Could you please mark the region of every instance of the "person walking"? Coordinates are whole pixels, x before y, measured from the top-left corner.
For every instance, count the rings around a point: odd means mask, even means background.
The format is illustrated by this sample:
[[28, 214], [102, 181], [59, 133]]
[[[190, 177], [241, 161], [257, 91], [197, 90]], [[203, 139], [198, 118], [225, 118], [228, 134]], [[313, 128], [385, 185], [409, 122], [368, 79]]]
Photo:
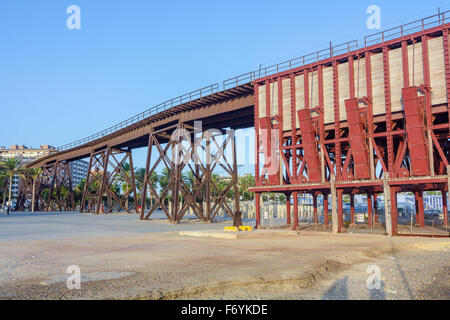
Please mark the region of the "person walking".
[[9, 199], [6, 203], [6, 212], [8, 216], [10, 213], [10, 202]]

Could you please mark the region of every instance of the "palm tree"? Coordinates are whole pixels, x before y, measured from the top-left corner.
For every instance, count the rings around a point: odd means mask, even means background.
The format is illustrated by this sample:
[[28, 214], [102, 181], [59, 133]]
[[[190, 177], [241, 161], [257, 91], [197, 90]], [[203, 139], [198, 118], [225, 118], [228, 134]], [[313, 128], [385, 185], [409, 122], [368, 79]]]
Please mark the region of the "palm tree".
[[191, 192], [192, 192], [194, 188], [195, 184], [195, 178], [194, 173], [190, 170], [188, 171], [183, 173], [182, 175], [182, 179], [185, 185], [188, 187], [190, 193]]
[[7, 159], [4, 161], [5, 171], [7, 175], [9, 178], [9, 188], [8, 201], [12, 202], [11, 201], [12, 187], [12, 180], [15, 173], [16, 175], [17, 170], [19, 167], [20, 162], [19, 159], [15, 158], [10, 158], [12, 159]]
[[171, 176], [171, 172], [168, 168], [164, 168], [161, 173], [159, 179], [159, 183], [162, 190], [164, 190], [170, 184]]
[[144, 182], [145, 176], [145, 168], [135, 168], [135, 172], [134, 173], [136, 185], [137, 190], [142, 190], [142, 186]]
[[32, 179], [33, 183], [32, 188], [32, 194], [31, 211], [34, 212], [35, 210], [35, 202], [36, 186], [36, 182], [37, 178], [41, 175], [42, 171], [42, 169], [40, 168], [33, 168], [29, 170], [29, 174]]
[[[121, 181], [122, 185], [121, 187], [124, 194], [125, 195], [127, 195], [126, 202], [125, 204], [126, 210], [129, 210], [129, 196], [126, 194], [131, 190], [131, 186], [128, 183], [129, 180], [131, 175], [131, 168], [129, 163], [127, 162], [125, 162], [122, 166], [122, 167], [127, 178], [121, 177]], [[137, 205], [135, 204], [134, 204], [135, 206]]]
[[249, 188], [254, 186], [255, 185], [255, 181], [254, 176], [249, 174], [249, 175], [244, 176], [239, 178], [238, 182], [239, 188], [239, 194], [242, 196], [244, 200], [253, 200], [254, 196], [254, 193], [249, 191]]
[[3, 199], [2, 202], [4, 204], [6, 196], [7, 178], [6, 174], [3, 167], [2, 167], [0, 163], [0, 184], [2, 199]]

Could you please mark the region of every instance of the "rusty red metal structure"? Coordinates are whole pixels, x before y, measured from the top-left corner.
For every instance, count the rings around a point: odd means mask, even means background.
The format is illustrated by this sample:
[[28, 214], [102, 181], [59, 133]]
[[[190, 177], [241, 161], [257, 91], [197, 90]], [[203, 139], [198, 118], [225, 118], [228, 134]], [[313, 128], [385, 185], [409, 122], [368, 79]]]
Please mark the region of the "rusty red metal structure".
[[[317, 223], [317, 195], [321, 194], [328, 200], [328, 194], [337, 199], [337, 208], [333, 210], [333, 227], [336, 232], [344, 232], [343, 194], [350, 195], [351, 223], [355, 223], [354, 210], [354, 194], [367, 194], [370, 217], [368, 224], [372, 224], [372, 197], [384, 193], [386, 212], [386, 225], [389, 233], [395, 235], [398, 231], [397, 192], [415, 192], [418, 206], [418, 224], [424, 226], [423, 192], [441, 190], [445, 202], [444, 215], [447, 222], [446, 194], [448, 190], [449, 84], [450, 77], [448, 49], [448, 26], [444, 13], [382, 32], [364, 39], [364, 47], [351, 48], [354, 42], [329, 48], [329, 52], [321, 51], [302, 58], [302, 63], [299, 67], [268, 75], [255, 81], [255, 129], [257, 137], [256, 186], [254, 190], [258, 199], [263, 192], [280, 192], [294, 196], [294, 204], [299, 193], [311, 193], [314, 198], [314, 216]], [[294, 205], [294, 228], [297, 228], [297, 213]], [[277, 145], [278, 152], [273, 152], [272, 144]], [[274, 171], [265, 170], [270, 166]], [[290, 66], [296, 61], [289, 61]]]
[[[215, 84], [168, 101], [94, 135], [59, 148], [57, 152], [32, 163], [28, 166], [44, 168], [40, 184], [51, 189], [65, 183], [56, 177], [65, 163], [90, 156], [89, 172], [80, 210], [99, 212], [103, 207], [129, 210], [123, 201], [133, 195], [137, 205], [134, 177], [123, 172], [123, 161], [132, 162], [132, 149], [147, 147], [146, 174], [140, 201], [142, 208], [141, 219], [148, 219], [159, 206], [172, 222], [179, 222], [190, 207], [203, 221], [210, 222], [222, 207], [240, 226], [239, 196], [236, 200], [234, 212], [226, 203], [225, 194], [233, 190], [237, 194], [237, 165], [222, 154], [211, 152], [211, 144], [219, 145], [215, 137], [226, 136], [223, 148], [231, 148], [236, 158], [234, 135], [225, 130], [255, 127], [255, 182], [256, 226], [260, 227], [261, 195], [267, 192], [284, 193], [288, 199], [288, 222], [295, 230], [298, 225], [298, 194], [308, 193], [313, 195], [314, 223], [319, 223], [318, 197], [323, 197], [324, 224], [329, 225], [328, 210], [331, 203], [333, 232], [344, 232], [343, 195], [350, 195], [351, 223], [355, 222], [354, 195], [366, 194], [370, 226], [378, 222], [377, 201], [382, 193], [385, 203], [385, 226], [390, 235], [398, 234], [397, 193], [412, 192], [416, 195], [418, 225], [424, 225], [423, 191], [438, 190], [442, 192], [444, 203], [444, 221], [448, 222], [446, 194], [450, 178], [448, 154], [450, 100], [449, 11], [366, 37], [363, 42], [353, 41], [335, 46], [298, 58], [241, 75], [224, 81], [222, 90]], [[210, 177], [217, 166], [222, 167], [232, 179], [223, 194], [219, 192]], [[158, 165], [164, 165], [170, 176], [169, 184], [159, 191], [152, 186], [151, 177]], [[125, 177], [131, 186], [122, 199], [110, 190], [115, 175]], [[180, 176], [187, 169], [194, 177], [192, 185], [188, 187]], [[199, 137], [195, 130], [195, 121], [202, 121], [202, 130]], [[41, 201], [48, 210], [51, 206], [52, 191], [48, 198]], [[23, 183], [22, 204], [28, 196], [27, 183]], [[145, 207], [146, 196], [155, 200], [149, 208]], [[90, 191], [87, 185], [96, 182], [99, 187]], [[184, 147], [181, 142], [186, 136], [191, 143]], [[196, 155], [200, 152], [206, 153], [202, 161]], [[217, 129], [214, 134], [209, 131], [213, 128]]]

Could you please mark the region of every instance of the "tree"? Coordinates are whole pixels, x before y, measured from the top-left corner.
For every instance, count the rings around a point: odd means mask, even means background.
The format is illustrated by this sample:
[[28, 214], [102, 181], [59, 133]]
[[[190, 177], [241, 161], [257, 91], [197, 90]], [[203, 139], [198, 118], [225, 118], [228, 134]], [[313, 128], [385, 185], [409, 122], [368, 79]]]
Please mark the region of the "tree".
[[145, 177], [145, 168], [135, 168], [135, 172], [134, 172], [136, 187], [139, 192], [141, 192]]
[[7, 159], [4, 161], [4, 165], [6, 174], [9, 178], [9, 186], [8, 201], [12, 202], [11, 201], [12, 187], [12, 181], [14, 174], [16, 174], [17, 171], [19, 167], [20, 162], [19, 159], [15, 158], [9, 158], [11, 159]]
[[249, 174], [239, 178], [238, 183], [240, 196], [242, 196], [244, 200], [248, 201], [249, 200], [253, 200], [254, 196], [254, 193], [249, 191], [249, 188], [254, 186], [255, 184], [255, 180], [254, 176]]
[[42, 172], [42, 169], [40, 168], [31, 168], [33, 169], [29, 169], [29, 174], [32, 179], [33, 183], [32, 188], [32, 194], [31, 211], [34, 212], [35, 210], [35, 201], [36, 185], [36, 181]]
[[[125, 175], [127, 176], [127, 180], [126, 178], [121, 176], [120, 181], [122, 190], [124, 195], [127, 195], [125, 206], [127, 209], [128, 211], [129, 207], [129, 197], [127, 194], [132, 188], [133, 187], [128, 184], [131, 174], [131, 168], [129, 163], [127, 162], [126, 162], [122, 165]], [[133, 205], [136, 206], [136, 204]]]
[[74, 195], [75, 201], [76, 203], [80, 203], [80, 207], [81, 207], [81, 203], [84, 190], [85, 184], [86, 184], [86, 180], [84, 177], [79, 183], [79, 184], [74, 187]]
[[159, 179], [159, 184], [162, 190], [166, 189], [170, 183], [171, 177], [171, 172], [168, 168], [164, 168], [161, 172]]
[[4, 205], [6, 196], [7, 180], [7, 176], [4, 169], [0, 163], [0, 189], [2, 197], [2, 202]]

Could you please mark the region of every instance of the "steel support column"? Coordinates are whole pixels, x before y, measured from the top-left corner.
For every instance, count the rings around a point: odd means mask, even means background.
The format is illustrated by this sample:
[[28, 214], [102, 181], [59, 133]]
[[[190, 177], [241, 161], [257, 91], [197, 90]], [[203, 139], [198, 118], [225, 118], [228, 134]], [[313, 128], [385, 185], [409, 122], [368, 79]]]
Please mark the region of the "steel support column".
[[291, 197], [291, 193], [287, 193], [286, 196], [286, 217], [287, 221], [286, 221], [288, 226], [292, 225], [291, 224], [291, 203], [290, 205]]
[[338, 233], [340, 233], [344, 232], [344, 221], [343, 202], [343, 194], [344, 190], [342, 189], [338, 189], [337, 192], [337, 196], [338, 214]]
[[293, 230], [297, 230], [298, 228], [299, 217], [298, 216], [298, 192], [293, 192]]
[[392, 236], [396, 236], [398, 232], [398, 216], [397, 197], [397, 188], [391, 186], [390, 190], [391, 194], [390, 193], [391, 211], [391, 228]]
[[424, 211], [423, 190], [418, 190], [420, 191], [416, 192], [417, 205], [416, 212], [416, 224], [421, 227], [425, 227], [424, 212]]
[[448, 228], [448, 206], [447, 193], [445, 189], [442, 189], [441, 192], [442, 199], [443, 213], [443, 226], [446, 228]]
[[368, 226], [371, 227], [373, 226], [373, 217], [372, 200], [372, 195], [369, 191], [367, 194], [367, 201], [368, 219]]
[[319, 223], [318, 216], [318, 205], [317, 196], [318, 198], [317, 194], [313, 194], [313, 206], [314, 220], [314, 224], [318, 224]]
[[375, 192], [373, 195], [373, 211], [374, 219], [373, 219], [375, 224], [379, 222], [378, 213], [378, 196]]
[[256, 222], [255, 229], [260, 229], [261, 227], [261, 193], [257, 192], [255, 192], [255, 207], [256, 213], [255, 211]]
[[354, 194], [350, 194], [350, 202], [351, 218], [351, 224], [355, 224], [356, 220], [355, 222], [355, 209], [354, 198]]

